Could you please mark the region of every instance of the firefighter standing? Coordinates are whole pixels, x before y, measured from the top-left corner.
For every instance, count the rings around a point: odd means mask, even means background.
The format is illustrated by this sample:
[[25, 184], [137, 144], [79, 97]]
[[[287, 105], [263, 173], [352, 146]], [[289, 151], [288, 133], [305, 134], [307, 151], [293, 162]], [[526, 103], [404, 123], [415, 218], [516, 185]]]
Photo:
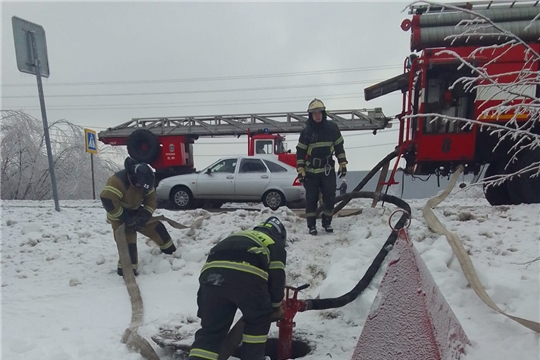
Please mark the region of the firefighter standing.
[[[124, 169], [116, 173], [108, 179], [107, 183], [100, 195], [103, 206], [107, 212], [107, 220], [112, 225], [113, 233], [123, 224], [125, 224], [126, 238], [131, 261], [135, 275], [138, 275], [137, 269], [138, 265], [137, 236], [137, 231], [148, 237], [159, 245], [162, 252], [170, 255], [177, 249], [164, 225], [160, 222], [154, 222], [147, 224], [156, 208], [156, 195], [154, 187], [154, 172], [147, 163], [138, 163], [128, 156], [124, 163]], [[118, 275], [123, 276], [123, 272], [119, 260], [117, 270]]]
[[240, 360], [263, 360], [265, 356], [265, 345], [271, 322], [280, 318], [283, 314], [281, 303], [284, 297], [286, 253], [285, 247], [286, 237], [286, 229], [277, 217], [272, 216], [252, 230], [238, 232], [224, 239], [210, 250], [206, 263], [203, 267], [199, 279], [200, 285], [197, 295], [198, 311], [197, 315], [201, 320], [201, 328], [196, 332], [188, 360], [217, 359], [220, 346], [227, 334], [234, 319], [237, 309], [240, 309], [243, 315], [244, 327]]
[[309, 103], [308, 109], [309, 117], [305, 127], [301, 132], [297, 146], [297, 169], [299, 181], [303, 182], [306, 192], [306, 215], [309, 234], [317, 235], [316, 222], [316, 209], [320, 191], [323, 198], [322, 227], [328, 232], [334, 232], [331, 225], [334, 207], [336, 186], [335, 162], [332, 157], [334, 153], [339, 163], [338, 175], [341, 179], [347, 172], [347, 163], [343, 138], [337, 125], [333, 122], [327, 121], [327, 116], [323, 102], [317, 98]]

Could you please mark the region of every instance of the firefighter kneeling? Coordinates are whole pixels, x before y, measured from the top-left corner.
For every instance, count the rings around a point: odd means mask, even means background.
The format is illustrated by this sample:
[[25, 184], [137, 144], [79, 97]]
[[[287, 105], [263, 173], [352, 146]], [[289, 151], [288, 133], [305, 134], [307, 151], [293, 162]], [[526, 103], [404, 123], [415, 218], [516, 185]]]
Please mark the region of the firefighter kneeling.
[[[112, 225], [113, 233], [124, 223], [126, 239], [134, 273], [138, 275], [137, 269], [138, 265], [137, 231], [148, 237], [160, 246], [162, 252], [168, 254], [174, 253], [176, 248], [165, 226], [160, 221], [148, 223], [156, 208], [156, 195], [154, 187], [155, 176], [151, 167], [145, 163], [138, 163], [128, 156], [124, 163], [125, 169], [118, 172], [109, 178], [107, 183], [100, 195], [103, 206], [107, 212], [107, 220]], [[123, 276], [123, 272], [119, 260], [117, 270], [118, 275]]]
[[322, 216], [322, 226], [326, 232], [334, 232], [331, 224], [333, 215], [335, 198], [336, 182], [335, 164], [333, 159], [334, 151], [339, 163], [338, 175], [342, 178], [347, 174], [347, 162], [344, 147], [344, 141], [338, 126], [333, 122], [327, 121], [327, 116], [323, 102], [315, 98], [309, 105], [308, 110], [309, 116], [305, 127], [301, 132], [297, 146], [297, 163], [298, 179], [303, 183], [306, 190], [306, 214], [308, 230], [311, 235], [317, 235], [316, 222], [316, 212], [319, 193], [322, 194], [323, 209]]
[[201, 319], [201, 328], [196, 332], [189, 356], [189, 360], [218, 359], [219, 349], [233, 322], [237, 309], [240, 309], [243, 315], [244, 327], [240, 360], [263, 360], [265, 356], [265, 346], [271, 322], [280, 318], [283, 314], [281, 303], [284, 297], [286, 253], [285, 247], [286, 239], [286, 229], [279, 219], [273, 216], [251, 230], [238, 232], [224, 239], [211, 249], [206, 263], [202, 269], [199, 279], [200, 285], [197, 296], [198, 310], [197, 316]]

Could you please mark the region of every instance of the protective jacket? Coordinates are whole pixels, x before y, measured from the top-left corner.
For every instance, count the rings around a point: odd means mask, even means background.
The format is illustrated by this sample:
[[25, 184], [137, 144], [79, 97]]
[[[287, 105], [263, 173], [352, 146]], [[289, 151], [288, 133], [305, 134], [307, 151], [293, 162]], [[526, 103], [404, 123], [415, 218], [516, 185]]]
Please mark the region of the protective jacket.
[[107, 217], [109, 221], [113, 221], [126, 222], [128, 218], [133, 216], [142, 207], [145, 211], [141, 212], [149, 219], [155, 211], [157, 202], [154, 188], [149, 190], [139, 187], [132, 186], [128, 178], [127, 170], [124, 169], [116, 173], [108, 179], [107, 183], [100, 195], [101, 200], [104, 207], [107, 212]]
[[199, 280], [201, 284], [221, 286], [239, 287], [267, 283], [273, 308], [279, 307], [284, 297], [285, 279], [286, 251], [282, 242], [274, 240], [270, 235], [258, 230], [250, 230], [236, 233], [224, 239], [211, 249], [206, 263], [202, 269]]
[[301, 132], [298, 143], [296, 148], [297, 168], [304, 167], [307, 176], [323, 174], [329, 175], [328, 168], [334, 169], [335, 163], [333, 159], [334, 152], [340, 164], [344, 163], [347, 164], [346, 154], [344, 148], [344, 141], [340, 131], [336, 123], [327, 120], [326, 112], [323, 110], [323, 118], [320, 123], [316, 123], [312, 118], [312, 114], [309, 114], [309, 118], [306, 126]]

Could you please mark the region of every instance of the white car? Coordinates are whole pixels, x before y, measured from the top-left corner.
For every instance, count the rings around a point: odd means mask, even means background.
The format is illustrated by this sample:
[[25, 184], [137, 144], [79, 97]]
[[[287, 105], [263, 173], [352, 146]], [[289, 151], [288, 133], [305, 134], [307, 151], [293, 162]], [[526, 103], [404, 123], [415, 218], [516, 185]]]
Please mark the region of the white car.
[[276, 209], [281, 206], [298, 204], [303, 202], [305, 198], [305, 190], [297, 178], [297, 172], [295, 168], [285, 163], [262, 156], [232, 156], [223, 158], [204, 169], [195, 173], [173, 176], [161, 180], [156, 190], [158, 201], [169, 201], [179, 209], [188, 209], [199, 207], [202, 201], [211, 201], [220, 205], [226, 202], [262, 202], [267, 208]]

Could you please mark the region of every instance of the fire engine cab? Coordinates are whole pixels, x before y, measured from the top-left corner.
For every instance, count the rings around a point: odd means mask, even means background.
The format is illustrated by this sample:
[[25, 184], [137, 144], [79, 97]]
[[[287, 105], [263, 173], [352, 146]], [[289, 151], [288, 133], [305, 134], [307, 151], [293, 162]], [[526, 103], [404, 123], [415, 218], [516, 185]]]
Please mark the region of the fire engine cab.
[[[477, 180], [486, 164], [485, 177], [509, 175], [540, 163], [540, 147], [523, 148], [533, 142], [533, 136], [516, 138], [508, 136], [501, 140], [502, 130], [494, 133], [491, 125], [525, 129], [536, 136], [540, 134], [538, 112], [531, 114], [530, 110], [538, 101], [540, 93], [538, 77], [540, 57], [540, 22], [537, 18], [540, 11], [538, 2], [509, 2], [480, 1], [469, 3], [453, 3], [449, 5], [463, 7], [465, 11], [439, 6], [410, 6], [411, 19], [404, 20], [401, 26], [404, 31], [411, 31], [411, 54], [405, 59], [403, 74], [365, 89], [365, 99], [370, 100], [395, 91], [402, 91], [402, 111], [397, 117], [400, 123], [398, 147], [400, 157], [406, 160], [406, 174], [447, 176], [460, 165], [465, 166], [465, 173], [474, 173]], [[500, 185], [484, 187], [485, 198], [493, 205], [528, 203], [540, 203], [540, 177], [530, 177], [536, 170], [531, 170]], [[500, 27], [518, 36], [524, 43], [513, 43], [511, 38], [489, 24], [478, 25], [470, 24], [475, 30], [462, 35], [469, 27], [458, 25], [461, 20], [474, 20], [478, 16], [466, 12], [471, 9], [495, 22]], [[473, 119], [474, 123], [466, 123], [452, 118]], [[398, 162], [396, 163], [389, 183], [394, 183], [393, 178]], [[510, 161], [513, 155], [518, 159], [514, 162]]]

